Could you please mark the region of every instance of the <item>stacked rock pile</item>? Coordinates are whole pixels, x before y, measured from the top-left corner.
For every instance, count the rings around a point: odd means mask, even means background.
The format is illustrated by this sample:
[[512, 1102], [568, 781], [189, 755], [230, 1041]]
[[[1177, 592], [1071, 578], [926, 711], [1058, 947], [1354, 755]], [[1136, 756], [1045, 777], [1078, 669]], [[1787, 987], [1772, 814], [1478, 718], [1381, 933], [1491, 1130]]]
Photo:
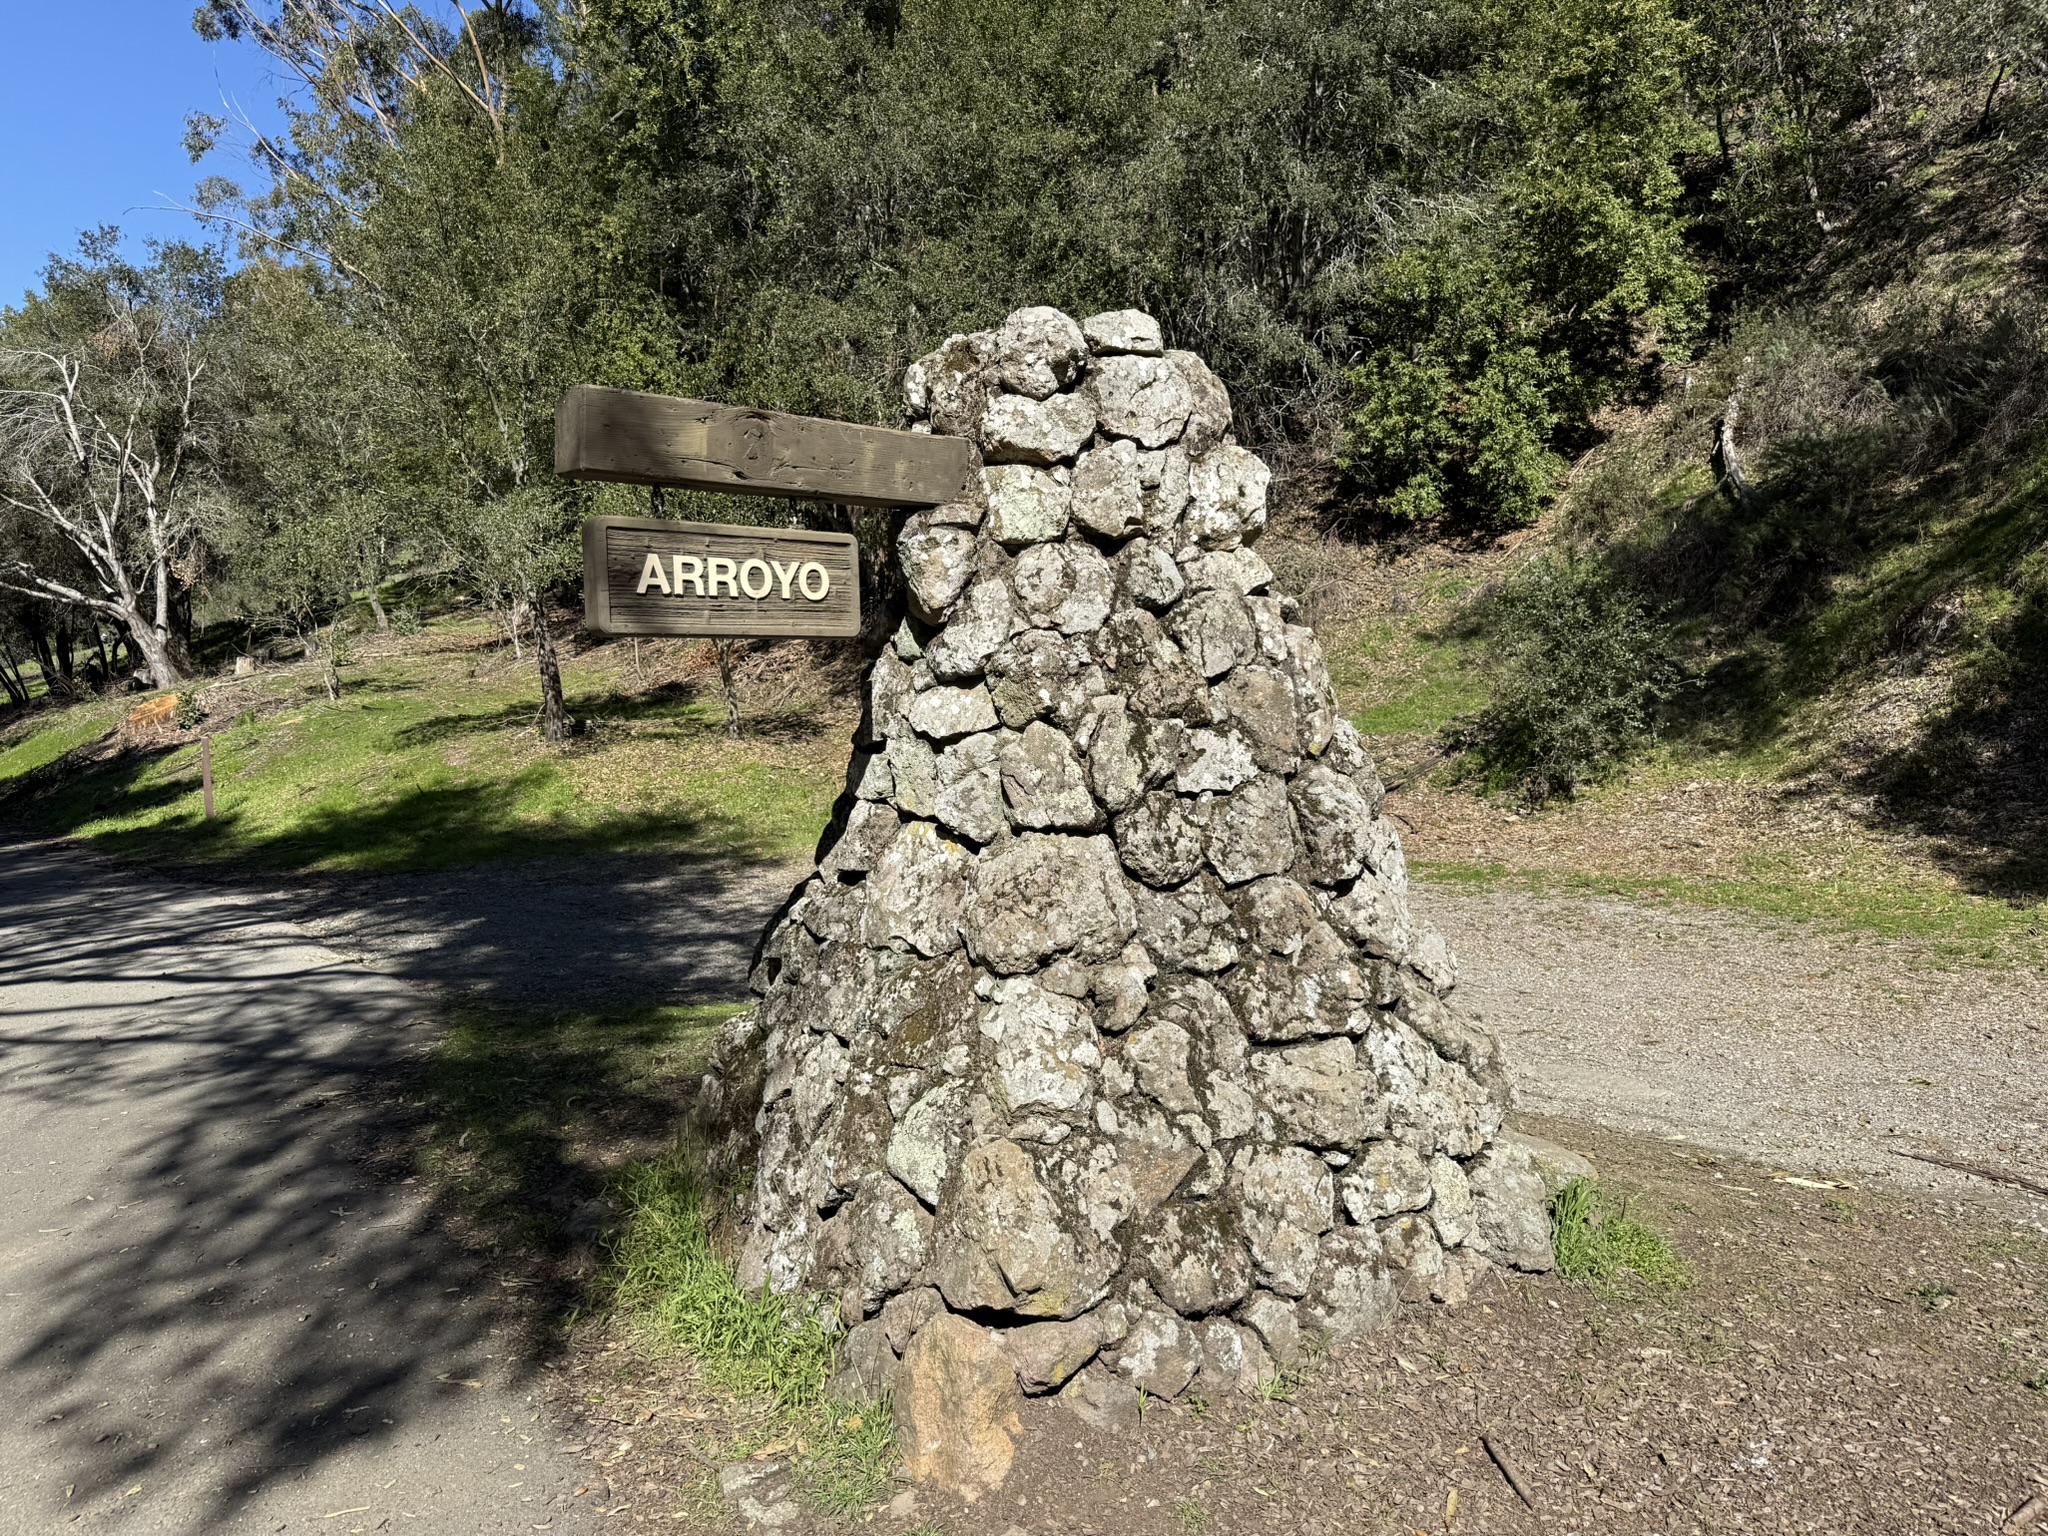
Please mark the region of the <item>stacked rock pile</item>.
[[1062, 1392], [1087, 1414], [1115, 1414], [1118, 1399], [1245, 1387], [1325, 1343], [1390, 1322], [1401, 1301], [1455, 1300], [1486, 1265], [1550, 1266], [1543, 1186], [1526, 1155], [1500, 1136], [1508, 1086], [1494, 1037], [1453, 1005], [1454, 963], [1440, 936], [1410, 918], [1402, 854], [1372, 762], [1336, 706], [1321, 650], [1253, 546], [1266, 521], [1267, 467], [1233, 440], [1228, 392], [1197, 356], [1164, 349], [1156, 321], [1130, 310], [1084, 320], [1034, 307], [991, 332], [955, 337], [910, 369], [906, 393], [918, 428], [968, 437], [982, 455], [979, 496], [909, 517], [898, 543], [912, 611], [874, 667], [848, 790], [812, 877], [765, 941], [753, 983], [761, 1001], [724, 1040], [713, 1093], [754, 1167], [742, 1281], [836, 1298], [850, 1387], [924, 1401], [904, 1377], [977, 1355], [1010, 1392]]

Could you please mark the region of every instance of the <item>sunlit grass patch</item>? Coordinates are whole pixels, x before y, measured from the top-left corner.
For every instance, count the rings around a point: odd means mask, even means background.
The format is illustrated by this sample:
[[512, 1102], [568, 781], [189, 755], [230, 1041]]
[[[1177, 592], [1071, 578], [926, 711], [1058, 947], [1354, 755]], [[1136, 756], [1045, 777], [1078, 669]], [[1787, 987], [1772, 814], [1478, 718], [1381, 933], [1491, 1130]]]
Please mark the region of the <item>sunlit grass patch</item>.
[[[476, 651], [477, 637], [460, 622], [434, 626], [407, 648], [349, 669], [337, 701], [291, 669], [214, 698], [257, 697], [257, 707], [217, 704], [211, 722], [216, 818], [204, 820], [198, 745], [135, 749], [81, 772], [25, 808], [45, 830], [94, 840], [110, 852], [177, 862], [241, 862], [275, 867], [373, 871], [424, 869], [561, 853], [643, 850], [761, 859], [799, 858], [813, 847], [844, 777], [845, 736], [811, 709], [771, 717], [737, 743], [724, 738], [722, 710], [682, 685], [631, 694], [619, 692], [617, 668], [597, 661], [569, 671], [569, 708], [591, 727], [566, 747], [548, 747], [535, 730], [539, 691], [528, 666]], [[120, 717], [117, 704], [38, 717], [46, 723], [0, 750], [0, 786], [100, 734]]]
[[2048, 904], [2019, 904], [1959, 889], [1940, 872], [1871, 852], [1847, 855], [1827, 869], [1810, 870], [1786, 854], [1761, 849], [1745, 856], [1741, 870], [1723, 875], [1633, 874], [1587, 869], [1521, 869], [1502, 864], [1444, 860], [1415, 860], [1410, 869], [1429, 882], [1472, 890], [1517, 890], [1539, 895], [1602, 895], [1659, 903], [1746, 911], [1782, 921], [1810, 923], [1822, 929], [1923, 941], [1928, 959], [1942, 965], [2048, 965]]
[[1629, 1214], [1626, 1201], [1590, 1178], [1579, 1177], [1567, 1184], [1552, 1200], [1553, 1241], [1558, 1271], [1568, 1279], [1601, 1287], [1613, 1287], [1627, 1274], [1657, 1289], [1677, 1289], [1689, 1283], [1689, 1276], [1667, 1239]]
[[833, 1304], [827, 1297], [745, 1292], [714, 1240], [711, 1213], [686, 1150], [627, 1169], [615, 1183], [613, 1200], [626, 1214], [613, 1252], [615, 1305], [657, 1349], [680, 1349], [695, 1363], [706, 1385], [738, 1397], [768, 1400], [773, 1412], [741, 1450], [790, 1455], [805, 1497], [828, 1513], [845, 1517], [872, 1505], [887, 1493], [895, 1465], [893, 1418], [889, 1404], [850, 1405], [827, 1399], [824, 1387], [837, 1366], [838, 1336], [824, 1321]]
[[94, 700], [62, 708], [44, 709], [26, 712], [0, 730], [0, 794], [4, 794], [15, 782], [62, 757], [66, 753], [97, 739], [118, 724], [132, 700]]

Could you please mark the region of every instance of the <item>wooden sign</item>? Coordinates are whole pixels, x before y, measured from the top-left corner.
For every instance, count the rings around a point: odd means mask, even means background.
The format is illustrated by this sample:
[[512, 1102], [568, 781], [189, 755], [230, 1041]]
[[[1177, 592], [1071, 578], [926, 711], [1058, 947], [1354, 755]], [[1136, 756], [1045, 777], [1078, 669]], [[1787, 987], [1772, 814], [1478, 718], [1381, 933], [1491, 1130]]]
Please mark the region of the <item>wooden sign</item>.
[[707, 491], [775, 496], [895, 508], [935, 505], [958, 500], [968, 491], [973, 455], [965, 439], [862, 426], [694, 400], [582, 385], [568, 392], [556, 412], [555, 467], [563, 477], [687, 487]]
[[587, 625], [603, 634], [717, 637], [853, 637], [861, 630], [858, 544], [851, 534], [654, 519], [605, 517], [588, 520], [583, 528]]

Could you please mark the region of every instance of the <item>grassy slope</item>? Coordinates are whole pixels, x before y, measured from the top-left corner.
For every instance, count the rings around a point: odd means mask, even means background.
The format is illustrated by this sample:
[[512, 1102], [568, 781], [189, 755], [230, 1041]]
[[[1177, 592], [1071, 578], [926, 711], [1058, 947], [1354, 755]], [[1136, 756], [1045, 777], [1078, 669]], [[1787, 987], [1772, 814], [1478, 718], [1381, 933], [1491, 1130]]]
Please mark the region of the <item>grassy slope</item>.
[[[545, 748], [532, 729], [539, 694], [532, 666], [500, 653], [484, 623], [445, 620], [414, 639], [366, 642], [339, 701], [327, 701], [311, 669], [291, 668], [207, 689], [208, 731], [213, 735], [217, 820], [202, 820], [199, 746], [192, 740], [129, 751], [68, 774], [53, 789], [38, 783], [11, 805], [42, 830], [84, 837], [115, 853], [176, 862], [236, 861], [283, 867], [378, 870], [436, 867], [539, 854], [637, 848], [762, 858], [800, 857], [815, 842], [840, 782], [848, 723], [823, 700], [807, 699], [761, 711], [740, 743], [724, 739], [722, 709], [688, 672], [689, 648], [671, 648], [643, 684], [633, 677], [626, 648], [612, 645], [570, 661], [564, 671], [572, 712], [592, 723], [590, 733], [562, 751]], [[0, 791], [114, 727], [123, 706], [101, 702], [33, 716], [0, 736]]]

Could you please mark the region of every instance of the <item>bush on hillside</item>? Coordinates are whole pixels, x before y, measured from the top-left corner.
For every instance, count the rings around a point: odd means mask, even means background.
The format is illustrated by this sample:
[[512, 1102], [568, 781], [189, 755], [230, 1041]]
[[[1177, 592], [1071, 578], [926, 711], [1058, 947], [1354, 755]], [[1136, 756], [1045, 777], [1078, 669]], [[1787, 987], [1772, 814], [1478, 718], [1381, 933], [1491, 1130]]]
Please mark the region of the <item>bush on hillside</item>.
[[1608, 772], [1652, 735], [1659, 710], [1681, 683], [1672, 633], [1632, 589], [1594, 562], [1546, 558], [1523, 570], [1489, 606], [1482, 620], [1488, 637], [1492, 703], [1455, 724], [1448, 735], [1451, 748], [1462, 753], [1468, 771], [1490, 788], [1512, 791], [1535, 803], [1565, 795]]

